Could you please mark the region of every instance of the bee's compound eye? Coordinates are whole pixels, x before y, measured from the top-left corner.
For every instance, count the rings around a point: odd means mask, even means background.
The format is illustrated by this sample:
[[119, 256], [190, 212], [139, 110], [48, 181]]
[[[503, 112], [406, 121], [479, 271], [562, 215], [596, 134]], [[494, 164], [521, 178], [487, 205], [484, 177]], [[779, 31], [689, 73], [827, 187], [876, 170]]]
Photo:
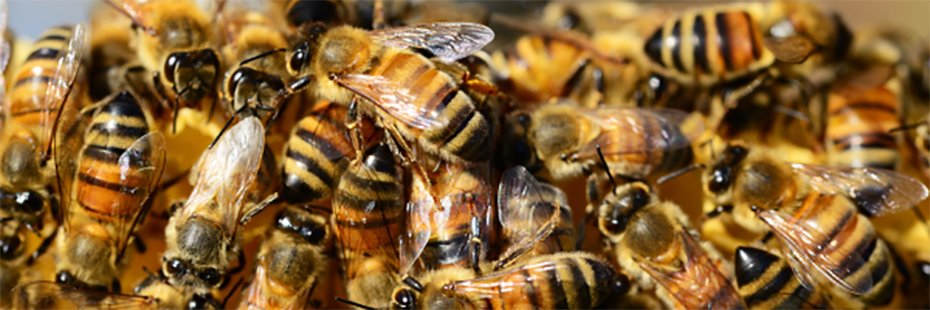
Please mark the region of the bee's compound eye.
[[41, 211], [43, 206], [43, 202], [42, 198], [38, 193], [31, 191], [27, 191], [16, 195], [16, 203], [21, 206], [24, 211], [32, 213], [37, 213]]
[[183, 57], [186, 57], [186, 53], [173, 53], [168, 56], [165, 62], [163, 70], [165, 77], [169, 82], [174, 83], [175, 73], [175, 69], [176, 67]]
[[187, 270], [187, 266], [179, 259], [175, 258], [166, 263], [164, 268], [166, 272], [170, 275], [174, 276], [184, 274]]
[[296, 72], [300, 72], [303, 67], [306, 56], [306, 52], [302, 50], [297, 50], [293, 52], [289, 65], [292, 71]]
[[640, 188], [635, 188], [631, 196], [633, 209], [637, 209], [642, 208], [650, 203], [650, 197], [648, 193], [644, 189]]
[[10, 260], [15, 259], [17, 254], [22, 244], [22, 243], [19, 237], [15, 235], [6, 238], [0, 239], [0, 259], [5, 260]]
[[313, 225], [311, 226], [305, 226], [300, 229], [300, 235], [308, 242], [312, 244], [319, 244], [324, 238], [326, 234], [326, 229], [322, 226]]
[[73, 276], [67, 271], [62, 271], [57, 274], [55, 278], [57, 283], [69, 284], [73, 284], [75, 280]]
[[610, 234], [618, 234], [622, 233], [625, 229], [627, 220], [623, 217], [614, 217], [616, 218], [611, 218], [607, 220], [602, 224], [605, 231]]
[[631, 288], [631, 281], [626, 275], [618, 273], [616, 277], [614, 282], [613, 293], [623, 295], [629, 292]]
[[711, 192], [715, 193], [719, 193], [725, 190], [730, 186], [730, 182], [731, 168], [728, 166], [721, 166], [714, 169], [711, 179], [708, 184], [708, 188]]
[[917, 270], [919, 275], [926, 281], [930, 281], [930, 262], [922, 261], [917, 263]]
[[406, 309], [411, 309], [414, 307], [415, 299], [415, 295], [411, 290], [407, 289], [403, 289], [396, 292], [393, 297], [394, 301], [398, 306], [399, 308]]
[[222, 281], [222, 277], [220, 273], [214, 268], [208, 268], [199, 274], [199, 277], [209, 285], [212, 286], [218, 285]]
[[190, 309], [206, 309], [208, 304], [207, 299], [200, 295], [194, 295], [190, 301], [188, 303], [187, 308]]

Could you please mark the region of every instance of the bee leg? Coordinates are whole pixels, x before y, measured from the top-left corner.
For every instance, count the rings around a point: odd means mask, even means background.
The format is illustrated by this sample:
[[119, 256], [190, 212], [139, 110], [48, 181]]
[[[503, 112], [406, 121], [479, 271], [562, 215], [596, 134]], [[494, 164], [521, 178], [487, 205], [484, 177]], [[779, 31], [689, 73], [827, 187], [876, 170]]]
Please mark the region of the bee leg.
[[33, 265], [38, 257], [45, 253], [49, 248], [52, 244], [56, 237], [59, 229], [55, 229], [50, 236], [44, 238], [42, 242], [38, 248], [29, 256], [26, 262], [26, 265], [29, 266]]
[[401, 149], [402, 154], [401, 158], [404, 159], [405, 166], [410, 167], [415, 170], [419, 174], [426, 186], [426, 188], [431, 188], [432, 184], [425, 169], [417, 161], [412, 150], [404, 138], [400, 133], [396, 125], [392, 123], [392, 124], [384, 126], [384, 129], [389, 132], [395, 142]]
[[472, 237], [470, 242], [471, 246], [469, 249], [470, 253], [469, 252], [472, 265], [472, 268], [475, 272], [477, 276], [481, 274], [480, 266], [481, 256], [481, 250], [483, 246], [483, 242], [480, 238], [480, 222], [478, 217], [472, 217], [470, 228]]
[[246, 213], [240, 220], [240, 225], [245, 225], [252, 217], [260, 212], [269, 205], [273, 203], [277, 200], [278, 196], [277, 191], [267, 197], [262, 201]]
[[116, 293], [121, 293], [121, 283], [119, 279], [118, 278], [114, 278], [111, 283], [111, 292]]
[[363, 153], [362, 148], [363, 135], [360, 128], [361, 122], [358, 110], [358, 97], [354, 95], [350, 102], [345, 121], [346, 126], [350, 133], [349, 135], [351, 143], [356, 153], [356, 159], [361, 158]]
[[138, 234], [134, 233], [132, 234], [133, 238], [133, 243], [138, 253], [143, 254], [147, 251], [147, 247], [144, 242]]

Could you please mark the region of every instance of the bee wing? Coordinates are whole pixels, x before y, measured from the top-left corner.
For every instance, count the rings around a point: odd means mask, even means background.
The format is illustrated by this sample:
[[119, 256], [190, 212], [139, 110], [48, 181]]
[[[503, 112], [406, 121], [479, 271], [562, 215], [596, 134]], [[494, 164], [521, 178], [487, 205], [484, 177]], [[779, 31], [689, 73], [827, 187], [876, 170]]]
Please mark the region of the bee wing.
[[[689, 114], [679, 110], [659, 108], [600, 108], [589, 112], [591, 116], [598, 120], [602, 131], [612, 131], [627, 132], [643, 140], [639, 143], [628, 143], [628, 141], [618, 141], [615, 137], [608, 135], [601, 135], [581, 149], [577, 156], [581, 158], [598, 158], [597, 147], [601, 146], [604, 150], [604, 156], [638, 153], [646, 153], [661, 152], [689, 147], [691, 143], [704, 131], [703, 125], [696, 122], [689, 122]], [[690, 126], [687, 131], [682, 129], [686, 123]]]
[[663, 287], [681, 304], [687, 309], [709, 308], [714, 309], [724, 309], [745, 308], [737, 292], [728, 279], [720, 272], [712, 261], [686, 232], [682, 231], [677, 234], [687, 257], [683, 270], [665, 270], [652, 266], [649, 262], [640, 264], [647, 273], [659, 284]]
[[15, 295], [14, 308], [26, 309], [68, 308], [85, 309], [137, 309], [150, 307], [156, 302], [154, 299], [140, 296], [117, 294], [88, 290], [66, 284], [47, 281], [38, 281], [19, 285], [12, 289]]
[[852, 199], [860, 210], [869, 216], [878, 216], [895, 213], [913, 207], [928, 197], [928, 188], [919, 181], [902, 173], [883, 169], [842, 167], [811, 165], [793, 163], [792, 167], [795, 172], [803, 174], [808, 177], [809, 183], [815, 191], [823, 193], [844, 195]]
[[58, 121], [58, 117], [61, 115], [60, 110], [63, 109], [68, 99], [82, 64], [86, 35], [85, 24], [79, 23], [74, 28], [67, 44], [59, 51], [56, 70], [50, 81], [46, 90], [45, 99], [41, 107], [35, 107], [43, 111], [39, 126], [42, 131], [40, 137], [44, 138], [47, 143], [53, 143], [51, 136], [53, 132], [53, 122]]
[[[464, 224], [461, 219], [467, 217], [468, 230], [465, 236], [466, 240], [449, 244], [444, 249], [449, 257], [467, 257], [470, 263], [472, 258], [469, 253], [475, 244], [476, 239], [481, 241], [476, 258], [480, 263], [486, 257], [490, 241], [489, 236], [492, 223], [492, 197], [489, 180], [489, 164], [479, 164], [468, 167], [454, 167], [448, 168], [446, 174], [440, 176], [434, 185], [434, 192], [438, 191], [435, 186], [442, 184], [442, 191], [435, 194], [439, 199], [439, 204], [431, 217], [434, 227], [440, 228], [459, 227]], [[441, 235], [441, 231], [436, 233]]]
[[495, 35], [491, 29], [481, 24], [457, 22], [448, 22], [444, 23], [431, 23], [369, 31], [371, 38], [385, 45], [400, 48], [418, 48], [427, 50], [446, 63], [450, 63], [476, 52], [492, 41]]
[[[864, 273], [859, 283], [849, 283], [842, 278], [855, 270], [850, 270], [848, 266], [864, 266], [864, 259], [860, 252], [852, 252], [846, 257], [838, 261], [830, 256], [829, 253], [835, 253], [841, 245], [834, 242], [827, 242], [823, 244], [817, 240], [828, 240], [829, 232], [824, 232], [815, 222], [811, 222], [805, 219], [796, 219], [786, 214], [774, 210], [758, 211], [758, 216], [768, 225], [781, 244], [789, 263], [803, 286], [809, 290], [813, 290], [815, 281], [811, 271], [816, 270], [825, 276], [832, 283], [854, 294], [861, 295], [867, 293], [872, 289], [873, 281], [868, 273]], [[828, 200], [816, 200], [823, 203]]]
[[120, 192], [140, 198], [132, 203], [120, 204], [115, 200], [112, 208], [115, 214], [128, 215], [124, 217], [117, 217], [116, 226], [119, 233], [115, 238], [120, 254], [122, 254], [135, 227], [148, 211], [152, 204], [150, 196], [158, 185], [164, 169], [166, 157], [166, 141], [164, 135], [159, 131], [153, 131], [138, 139], [119, 156], [118, 163], [120, 173], [119, 180]]
[[547, 199], [547, 197], [559, 197], [551, 192], [558, 189], [552, 186], [542, 186], [522, 165], [504, 171], [498, 193], [498, 200], [499, 216], [504, 233], [510, 241], [510, 245], [502, 257], [517, 256], [533, 248], [551, 234], [560, 219], [560, 205], [556, 205], [557, 201]]
[[206, 150], [199, 162], [198, 174], [194, 189], [185, 205], [182, 211], [182, 218], [189, 218], [198, 207], [207, 204], [210, 200], [215, 199], [223, 216], [223, 225], [229, 233], [234, 233], [242, 216], [248, 213], [243, 207], [246, 193], [257, 174], [264, 148], [264, 128], [256, 118], [246, 118], [231, 128], [224, 134], [213, 148]]
[[767, 49], [773, 53], [778, 60], [786, 63], [797, 64], [802, 63], [817, 49], [812, 40], [805, 37], [795, 36], [792, 36], [783, 38], [773, 37], [766, 37], [762, 39], [762, 42]]
[[416, 104], [417, 98], [412, 90], [395, 81], [379, 76], [350, 74], [342, 76], [336, 79], [337, 83], [371, 102], [381, 110], [403, 123], [412, 127], [425, 130], [443, 127], [448, 123], [447, 119], [441, 115], [437, 109], [424, 109]]
[[410, 199], [406, 206], [407, 216], [407, 224], [406, 231], [400, 235], [399, 258], [399, 274], [403, 275], [407, 274], [424, 249], [429, 239], [432, 234], [430, 213], [436, 208], [432, 194], [425, 184], [417, 174], [413, 174], [410, 193]]

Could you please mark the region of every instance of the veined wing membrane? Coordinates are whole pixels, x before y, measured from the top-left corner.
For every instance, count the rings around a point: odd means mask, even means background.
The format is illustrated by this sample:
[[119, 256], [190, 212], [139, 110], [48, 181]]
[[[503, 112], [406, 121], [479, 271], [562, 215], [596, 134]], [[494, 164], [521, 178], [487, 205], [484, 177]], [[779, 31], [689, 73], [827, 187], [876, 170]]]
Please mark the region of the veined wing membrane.
[[453, 22], [445, 22], [443, 23], [433, 23], [382, 29], [368, 32], [372, 39], [379, 41], [384, 45], [402, 48], [419, 48], [428, 50], [442, 61], [446, 63], [450, 63], [474, 53], [492, 41], [495, 33], [489, 28], [483, 25], [473, 23]]

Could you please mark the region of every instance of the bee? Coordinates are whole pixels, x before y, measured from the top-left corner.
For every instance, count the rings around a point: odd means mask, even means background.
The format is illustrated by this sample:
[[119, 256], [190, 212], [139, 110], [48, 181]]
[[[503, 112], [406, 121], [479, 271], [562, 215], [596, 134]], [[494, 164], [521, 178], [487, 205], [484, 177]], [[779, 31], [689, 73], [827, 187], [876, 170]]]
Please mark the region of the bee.
[[404, 228], [406, 212], [404, 202], [403, 171], [396, 161], [393, 154], [385, 143], [378, 143], [367, 148], [361, 156], [352, 161], [337, 186], [332, 205], [332, 226], [341, 247], [341, 256], [347, 284], [346, 289], [350, 298], [372, 305], [381, 305], [389, 300], [391, 291], [396, 284], [395, 274], [398, 270], [399, 246], [397, 237]]
[[731, 81], [760, 72], [776, 64], [776, 59], [786, 63], [801, 63], [818, 50], [827, 59], [841, 59], [851, 46], [852, 34], [837, 15], [830, 15], [809, 3], [784, 1], [768, 3], [745, 3], [705, 7], [686, 11], [676, 18], [669, 19], [646, 40], [643, 50], [652, 62], [652, 68], [664, 76], [671, 77], [684, 84], [709, 86], [721, 82]]
[[458, 267], [476, 267], [486, 256], [489, 248], [491, 229], [493, 217], [488, 165], [478, 165], [467, 167], [455, 164], [440, 163], [432, 181], [432, 188], [427, 188], [426, 183], [414, 174], [410, 186], [410, 196], [407, 206], [407, 226], [400, 238], [400, 264], [399, 275], [409, 274], [416, 261], [425, 270]]
[[717, 208], [704, 216], [714, 218], [725, 214], [738, 225], [752, 232], [760, 233], [770, 231], [777, 237], [793, 268], [806, 288], [813, 289], [812, 275], [803, 275], [817, 269], [840, 293], [851, 294], [868, 305], [888, 304], [893, 286], [887, 247], [884, 242], [876, 238], [874, 229], [866, 216], [880, 216], [910, 208], [927, 197], [927, 188], [918, 181], [897, 172], [871, 168], [829, 167], [784, 162], [760, 151], [753, 151], [738, 143], [731, 143], [713, 162], [702, 177], [705, 192]]
[[151, 274], [136, 287], [132, 295], [116, 293], [108, 293], [84, 289], [80, 287], [59, 283], [43, 281], [28, 283], [20, 288], [36, 291], [37, 298], [27, 299], [25, 295], [20, 295], [17, 307], [31, 309], [48, 308], [55, 304], [60, 307], [69, 306], [76, 308], [133, 309], [224, 309], [210, 296], [195, 295], [193, 292], [181, 290], [171, 285], [163, 277]]
[[[546, 183], [539, 183], [522, 165], [504, 171], [498, 193], [498, 208], [502, 231], [502, 235], [512, 247], [521, 242], [533, 242], [537, 245], [531, 250], [530, 257], [561, 252], [569, 252], [575, 249], [575, 232], [571, 209], [564, 193], [556, 186]], [[548, 226], [552, 230], [546, 238], [537, 242], [533, 239], [536, 231]], [[547, 225], [554, 216], [558, 218], [554, 225]]]
[[320, 278], [325, 275], [325, 269], [328, 265], [328, 260], [324, 252], [324, 248], [332, 236], [328, 231], [328, 220], [323, 216], [302, 208], [294, 207], [286, 207], [275, 216], [274, 227], [268, 229], [258, 255], [258, 265], [251, 283], [245, 290], [239, 309], [305, 309], [310, 301], [310, 297]]
[[89, 65], [87, 70], [88, 86], [88, 93], [92, 102], [97, 102], [112, 94], [116, 93], [127, 86], [127, 76], [131, 74], [131, 67], [136, 66], [138, 61], [136, 51], [132, 48], [130, 43], [132, 38], [131, 33], [125, 29], [131, 27], [131, 21], [117, 11], [101, 2], [95, 4], [91, 12], [89, 45], [90, 54]]
[[488, 160], [491, 140], [488, 120], [477, 111], [472, 101], [449, 75], [437, 70], [434, 64], [426, 58], [407, 49], [413, 47], [426, 49], [444, 62], [451, 62], [475, 52], [493, 38], [493, 31], [482, 25], [466, 23], [439, 23], [367, 31], [347, 26], [329, 28], [319, 23], [301, 26], [297, 31], [288, 50], [288, 71], [299, 78], [289, 86], [289, 94], [309, 85], [317, 97], [335, 102], [349, 104], [351, 115], [376, 117], [379, 123], [391, 136], [397, 150], [404, 152], [406, 161], [415, 168], [424, 180], [428, 180], [427, 172], [415, 163], [412, 148], [407, 144], [407, 140], [416, 140], [421, 148], [452, 162], [480, 162]]
[[[182, 207], [175, 209], [165, 229], [167, 249], [162, 258], [162, 267], [172, 285], [201, 294], [207, 294], [211, 289], [221, 287], [228, 279], [229, 275], [237, 273], [244, 267], [244, 255], [241, 250], [239, 228], [277, 198], [277, 193], [266, 194], [274, 189], [274, 180], [267, 179], [260, 167], [267, 169], [276, 165], [268, 162], [274, 158], [265, 146], [264, 131], [257, 118], [247, 118], [234, 126], [218, 141], [215, 147], [206, 151], [195, 166], [191, 174], [191, 180], [196, 180], [193, 191]], [[237, 258], [240, 264], [234, 268], [229, 267]]]
[[[56, 154], [62, 204], [61, 213], [62, 225], [58, 234], [55, 280], [60, 283], [106, 292], [120, 292], [119, 278], [121, 260], [137, 225], [141, 222], [151, 205], [150, 196], [156, 188], [165, 166], [166, 154], [165, 139], [161, 132], [152, 130], [151, 121], [134, 96], [128, 92], [120, 92], [99, 103], [82, 139], [68, 139], [60, 142]], [[134, 241], [141, 246], [139, 238]]]
[[[312, 112], [297, 123], [287, 141], [285, 146], [282, 171], [283, 181], [283, 199], [289, 204], [299, 204], [317, 202], [328, 198], [332, 195], [333, 187], [345, 171], [349, 159], [356, 157], [355, 149], [346, 128], [345, 122], [347, 109], [343, 106], [326, 101], [317, 102]], [[373, 125], [367, 123], [362, 126], [363, 136], [371, 138], [374, 134]]]
[[799, 280], [795, 277], [791, 267], [785, 259], [775, 254], [765, 250], [751, 247], [739, 247], [736, 251], [734, 262], [735, 274], [740, 296], [750, 309], [799, 309], [808, 307], [818, 309], [824, 308], [826, 304], [821, 291], [816, 287], [812, 290], [802, 286]]
[[694, 239], [687, 217], [675, 203], [658, 201], [658, 197], [645, 183], [636, 182], [615, 186], [599, 205], [589, 207], [588, 212], [594, 212], [597, 216], [598, 227], [607, 240], [607, 249], [617, 260], [622, 269], [628, 272], [637, 283], [646, 288], [652, 287], [657, 283], [660, 287], [656, 293], [665, 303], [666, 307], [682, 309], [744, 307], [741, 298], [730, 283], [728, 274], [724, 270], [728, 270], [729, 266], [712, 247], [699, 245]]
[[526, 131], [527, 138], [537, 157], [556, 180], [564, 180], [583, 175], [592, 176], [605, 173], [597, 165], [598, 154], [596, 149], [601, 148], [611, 171], [628, 179], [643, 179], [657, 172], [674, 170], [689, 163], [693, 157], [689, 144], [703, 131], [703, 125], [696, 124], [688, 130], [684, 130], [691, 122], [686, 123], [688, 114], [677, 110], [659, 109], [602, 107], [588, 109], [566, 104], [543, 106], [530, 114], [530, 123]]
[[[221, 70], [220, 58], [216, 50], [215, 36], [210, 17], [193, 1], [148, 1], [141, 3], [131, 0], [121, 0], [119, 5], [112, 0], [105, 1], [131, 19], [134, 28], [133, 41], [138, 58], [144, 68], [152, 74], [151, 84], [163, 101], [173, 101], [174, 115], [172, 125], [172, 132], [177, 132], [177, 116], [180, 108], [195, 106], [208, 97], [215, 103], [215, 91]], [[171, 93], [167, 93], [170, 86]], [[172, 94], [174, 100], [169, 99]]]

